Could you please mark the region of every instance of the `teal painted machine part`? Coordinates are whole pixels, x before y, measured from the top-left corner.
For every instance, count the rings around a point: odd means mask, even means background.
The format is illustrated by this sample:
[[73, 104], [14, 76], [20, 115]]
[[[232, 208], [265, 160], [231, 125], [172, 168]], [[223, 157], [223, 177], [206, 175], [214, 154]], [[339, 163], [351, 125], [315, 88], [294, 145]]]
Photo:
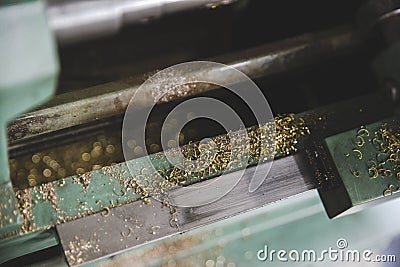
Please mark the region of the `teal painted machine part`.
[[[352, 206], [363, 204], [371, 201], [380, 199], [398, 193], [400, 182], [397, 175], [393, 161], [388, 161], [390, 155], [386, 153], [381, 153], [374, 142], [375, 135], [386, 122], [394, 127], [398, 127], [398, 119], [389, 119], [387, 120], [371, 124], [361, 128], [348, 131], [326, 138], [326, 143], [342, 181], [351, 200]], [[377, 176], [374, 178], [370, 170], [371, 166], [381, 170], [388, 170], [388, 174], [376, 173]], [[364, 128], [369, 135], [360, 136], [357, 132]], [[384, 195], [385, 190], [391, 190], [390, 194]]]
[[43, 1], [29, 1], [11, 5], [6, 5], [0, 6], [0, 184], [9, 183], [9, 177], [8, 159], [7, 148], [7, 136], [6, 127], [8, 122], [19, 114], [28, 110], [48, 99], [53, 95], [55, 88], [59, 68], [55, 42], [52, 34], [47, 24], [46, 18], [45, 5]]
[[44, 249], [58, 245], [58, 238], [57, 234], [54, 229], [50, 229], [50, 230], [28, 234], [23, 236], [17, 236], [7, 239], [6, 241], [0, 242], [1, 259], [0, 262], [2, 262], [25, 255], [31, 253], [38, 251], [40, 249]]
[[[7, 135], [7, 123], [21, 113], [29, 110], [48, 99], [52, 96], [55, 90], [59, 67], [55, 41], [53, 36], [47, 24], [45, 5], [44, 1], [5, 1], [0, 6], [0, 236], [5, 234], [19, 232], [22, 222], [9, 174]], [[43, 242], [28, 242], [28, 238], [4, 241], [0, 246], [3, 255], [19, 253], [8, 248], [8, 254], [5, 244], [10, 244], [9, 248], [15, 248], [15, 245], [22, 246], [27, 251], [31, 251], [46, 247], [57, 242], [54, 237]]]

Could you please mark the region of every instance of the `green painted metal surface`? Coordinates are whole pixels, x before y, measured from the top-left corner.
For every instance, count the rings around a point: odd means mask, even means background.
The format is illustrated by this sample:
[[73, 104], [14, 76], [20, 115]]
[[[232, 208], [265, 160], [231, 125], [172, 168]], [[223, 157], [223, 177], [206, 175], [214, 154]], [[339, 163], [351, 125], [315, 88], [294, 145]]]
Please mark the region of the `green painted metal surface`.
[[[0, 112], [0, 231], [0, 236], [10, 236], [19, 232], [22, 225], [22, 221], [9, 177], [7, 137], [6, 128], [8, 122], [19, 114], [30, 109], [51, 97], [55, 90], [59, 68], [55, 42], [52, 34], [47, 24], [45, 5], [44, 1], [6, 1], [0, 4]], [[28, 239], [35, 240], [28, 237], [21, 239], [8, 239], [0, 241], [1, 258], [37, 250], [49, 246], [49, 243], [44, 242], [28, 241]], [[16, 250], [15, 245], [22, 249]], [[56, 243], [54, 238], [52, 244]]]
[[18, 232], [21, 226], [21, 217], [19, 211], [17, 202], [15, 197], [15, 193], [10, 183], [0, 185], [0, 236], [9, 234], [10, 236], [14, 233]]
[[46, 18], [45, 5], [43, 1], [30, 1], [12, 5], [8, 5], [0, 6], [0, 53], [1, 57], [0, 66], [0, 184], [9, 181], [8, 160], [7, 153], [6, 130], [5, 126], [10, 119], [46, 100], [54, 93], [59, 66], [56, 52], [55, 43], [51, 32], [47, 24]]
[[[381, 153], [378, 148], [379, 143], [375, 136], [379, 129], [387, 122], [398, 126], [395, 119], [371, 124], [364, 127], [355, 129], [332, 136], [325, 139], [327, 145], [340, 176], [350, 197], [353, 206], [361, 204], [384, 197], [384, 193], [387, 189], [385, 195], [390, 195], [396, 193], [400, 185], [400, 181], [397, 178], [395, 168], [392, 161], [388, 160], [391, 154], [387, 153]], [[374, 165], [377, 170], [381, 170], [378, 174], [373, 168]], [[384, 175], [383, 170], [391, 170], [387, 171]]]
[[0, 263], [4, 262], [8, 260], [44, 249], [54, 246], [58, 245], [58, 237], [56, 232], [54, 229], [50, 229], [50, 230], [33, 233], [28, 234], [23, 236], [16, 236], [5, 241], [0, 243]]

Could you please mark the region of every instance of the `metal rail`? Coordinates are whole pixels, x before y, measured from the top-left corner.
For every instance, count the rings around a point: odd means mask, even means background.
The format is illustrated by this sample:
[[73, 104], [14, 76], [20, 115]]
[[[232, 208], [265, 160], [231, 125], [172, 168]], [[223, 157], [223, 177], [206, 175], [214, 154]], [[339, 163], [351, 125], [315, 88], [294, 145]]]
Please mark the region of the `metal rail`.
[[[170, 224], [171, 217], [170, 210], [154, 199], [151, 204], [144, 204], [139, 201], [109, 210], [109, 216], [100, 213], [63, 224], [57, 226], [57, 230], [68, 261], [71, 266], [85, 263], [114, 254], [120, 251], [171, 235], [179, 233], [178, 229]], [[247, 169], [241, 180], [232, 191], [222, 198], [208, 205], [191, 208], [176, 208], [180, 230], [185, 231], [260, 207], [272, 202], [304, 192], [315, 187], [312, 181], [312, 175], [305, 174], [307, 163], [299, 164], [294, 156], [289, 156], [275, 161], [266, 181], [256, 192], [250, 194], [248, 190], [254, 167]], [[83, 250], [79, 257], [71, 249], [71, 244], [81, 241], [93, 243], [88, 250]], [[192, 193], [183, 197], [187, 198], [198, 198], [202, 195]], [[125, 236], [128, 238], [120, 238]]]
[[[59, 95], [40, 109], [23, 115], [11, 122], [8, 128], [8, 136], [10, 145], [36, 136], [61, 130], [78, 125], [94, 122], [113, 116], [123, 114], [131, 98], [143, 81], [143, 76], [123, 80], [93, 87], [76, 92]], [[308, 34], [261, 46], [232, 54], [210, 59], [211, 60], [224, 63], [241, 71], [253, 79], [286, 71], [319, 62], [336, 56], [354, 51], [361, 43], [357, 33], [350, 28], [342, 28], [316, 33]], [[208, 86], [198, 86], [182, 95], [174, 96], [173, 100], [216, 89], [218, 87]], [[226, 77], [226, 83], [230, 83], [235, 77]], [[143, 104], [149, 101], [143, 99]]]

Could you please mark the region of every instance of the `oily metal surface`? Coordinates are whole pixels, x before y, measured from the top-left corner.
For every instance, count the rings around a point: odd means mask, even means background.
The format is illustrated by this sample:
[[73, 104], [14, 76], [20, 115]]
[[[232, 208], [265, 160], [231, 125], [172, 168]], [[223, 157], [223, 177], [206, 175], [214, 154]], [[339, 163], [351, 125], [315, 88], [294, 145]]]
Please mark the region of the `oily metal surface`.
[[[257, 191], [250, 193], [248, 187], [255, 167], [248, 168], [241, 180], [234, 189], [222, 198], [210, 204], [198, 207], [189, 208], [175, 207], [175, 216], [171, 218], [170, 209], [153, 199], [149, 205], [139, 201], [119, 207], [112, 208], [103, 212], [62, 224], [57, 226], [57, 230], [68, 261], [70, 265], [77, 265], [117, 253], [125, 249], [181, 232], [232, 216], [305, 191], [314, 188], [312, 178], [307, 170], [307, 164], [301, 162], [301, 159], [295, 156], [289, 156], [275, 160], [265, 181]], [[195, 193], [191, 193], [183, 196], [185, 198], [201, 198], [202, 196]], [[262, 175], [266, 175], [267, 165], [260, 165]], [[180, 194], [178, 187], [175, 193]]]

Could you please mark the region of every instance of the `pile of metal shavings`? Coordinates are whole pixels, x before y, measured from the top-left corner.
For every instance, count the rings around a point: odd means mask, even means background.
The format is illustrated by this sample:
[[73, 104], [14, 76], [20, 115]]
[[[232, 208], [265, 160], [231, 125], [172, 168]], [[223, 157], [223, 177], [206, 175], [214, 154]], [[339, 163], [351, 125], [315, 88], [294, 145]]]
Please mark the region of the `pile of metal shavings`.
[[36, 195], [40, 195], [41, 199], [50, 203], [52, 207], [57, 213], [61, 211], [60, 210], [58, 203], [58, 200], [55, 187], [54, 188], [54, 183], [45, 183], [47, 184], [42, 184], [37, 187], [34, 188], [34, 193], [36, 193]]
[[310, 134], [310, 130], [306, 123], [304, 119], [300, 117], [298, 118], [295, 117], [294, 114], [289, 114], [285, 115], [279, 115], [274, 118], [276, 130], [276, 150], [278, 154], [287, 155], [298, 150], [296, 146], [300, 137], [305, 136]]
[[[361, 160], [367, 161], [366, 167], [370, 179], [388, 179], [388, 183], [393, 178], [400, 182], [400, 127], [395, 127], [386, 123], [384, 123], [373, 132], [362, 126], [357, 132], [355, 146], [352, 152]], [[391, 195], [395, 192], [399, 191], [400, 189], [399, 185], [391, 182], [388, 187], [383, 189], [383, 196]], [[374, 152], [369, 153], [364, 149], [367, 144], [372, 145]], [[360, 172], [357, 170], [352, 170], [353, 176], [356, 177], [360, 177]], [[349, 156], [350, 154], [345, 155]]]
[[[308, 134], [309, 130], [302, 118], [296, 118], [293, 114], [276, 116], [274, 122], [211, 138], [212, 142], [206, 144], [192, 143], [178, 148], [184, 156], [183, 168], [179, 168], [170, 164], [165, 153], [173, 154], [173, 150], [158, 153], [147, 156], [151, 161], [146, 161], [144, 157], [110, 166], [61, 180], [39, 185], [26, 189], [21, 189], [16, 191], [19, 208], [23, 219], [22, 233], [42, 229], [46, 229], [58, 224], [98, 212], [104, 212], [105, 217], [108, 213], [107, 209], [135, 201], [140, 197], [145, 203], [150, 201], [150, 196], [160, 201], [171, 210], [170, 225], [179, 228], [176, 211], [169, 202], [168, 193], [171, 189], [177, 186], [182, 186], [220, 175], [225, 172], [231, 171], [271, 159], [277, 156], [283, 156], [296, 151], [296, 145], [300, 137]], [[65, 205], [63, 197], [59, 193], [66, 184], [70, 186], [75, 184], [80, 185], [79, 191], [75, 192], [74, 200], [82, 204], [82, 208]], [[33, 215], [33, 208], [44, 206], [39, 202], [48, 203], [52, 210], [52, 218], [38, 226]], [[98, 190], [107, 190], [107, 203], [99, 202]], [[133, 169], [138, 173], [129, 173], [127, 164], [134, 164]], [[68, 197], [70, 189], [79, 190], [68, 187]]]
[[74, 183], [78, 184], [82, 184], [83, 186], [84, 191], [87, 192], [90, 184], [92, 173], [90, 172], [88, 172], [77, 176], [73, 178]]
[[[379, 152], [376, 155], [375, 159], [370, 159], [369, 161], [371, 164], [368, 170], [370, 177], [373, 179], [380, 177], [384, 178], [390, 176], [394, 176], [399, 182], [400, 180], [400, 127], [393, 127], [385, 123], [374, 134], [374, 136], [371, 140], [372, 143]], [[385, 189], [383, 194], [384, 196], [393, 194], [394, 192], [400, 190], [399, 186], [395, 186], [394, 184], [389, 184], [387, 189]]]
[[[274, 118], [274, 123], [267, 123], [258, 127], [253, 127], [246, 129], [246, 135], [242, 130], [211, 138], [212, 142], [216, 146], [211, 147], [204, 144], [194, 143], [184, 146], [180, 148], [187, 161], [185, 161], [184, 168], [173, 167], [168, 169], [159, 171], [162, 176], [175, 185], [186, 185], [207, 178], [214, 177], [222, 173], [235, 170], [264, 161], [269, 160], [277, 156], [289, 155], [289, 154], [297, 151], [296, 145], [300, 137], [310, 134], [309, 129], [302, 118], [295, 118], [294, 114], [279, 115]], [[194, 165], [191, 160], [198, 161], [200, 166], [208, 166], [199, 170], [198, 172], [196, 167], [189, 165]], [[207, 165], [208, 156], [214, 152], [216, 157]], [[248, 143], [242, 142], [247, 138]]]
[[[15, 193], [22, 220], [22, 225], [18, 232], [25, 233], [40, 230], [45, 230], [59, 224], [99, 212], [103, 212], [111, 208], [139, 199], [135, 192], [138, 191], [137, 186], [130, 180], [131, 184], [128, 184], [128, 179], [123, 178], [127, 176], [125, 171], [122, 166], [120, 169], [107, 166], [97, 171], [96, 178], [92, 178], [93, 172], [83, 174], [64, 179], [35, 186], [30, 188], [17, 190]], [[94, 179], [96, 185], [88, 190]], [[132, 194], [127, 194], [127, 191], [133, 189]], [[35, 219], [35, 215], [40, 216]]]
[[[258, 127], [253, 127], [210, 138], [212, 141], [206, 144], [194, 143], [190, 143], [177, 149], [173, 149], [163, 152], [157, 153], [151, 156], [152, 166], [135, 166], [135, 169], [141, 169], [139, 174], [131, 179], [135, 181], [126, 181], [123, 183], [134, 184], [136, 192], [142, 195], [144, 200], [153, 197], [162, 201], [165, 205], [171, 209], [171, 214], [174, 214], [174, 210], [169, 201], [168, 194], [169, 190], [178, 186], [185, 186], [229, 172], [272, 159], [277, 156], [283, 156], [297, 151], [296, 146], [300, 137], [310, 134], [309, 129], [302, 118], [296, 118], [293, 113], [286, 115], [280, 115], [274, 118], [274, 122], [267, 123]], [[184, 159], [179, 166], [172, 165], [167, 158], [166, 153], [170, 158], [179, 157], [180, 152], [184, 155]], [[155, 168], [155, 172], [150, 171]]]
[[31, 192], [29, 189], [24, 189], [16, 192], [16, 196], [18, 201], [18, 207], [22, 216], [22, 221], [21, 232], [23, 233], [33, 231], [36, 227], [35, 222], [34, 224], [33, 209], [32, 211], [33, 204]]
[[169, 102], [192, 95], [194, 91], [197, 95], [198, 94], [206, 91], [214, 85], [208, 83], [202, 82], [188, 82], [187, 74], [180, 71], [175, 70], [170, 72], [160, 72], [155, 75], [150, 77], [142, 86], [149, 86], [150, 91], [155, 103], [165, 103]]
[[81, 264], [85, 262], [86, 262], [86, 260], [84, 256], [85, 255], [89, 253], [96, 253], [100, 254], [100, 249], [96, 239], [87, 241], [82, 239], [80, 239], [76, 236], [75, 235], [75, 240], [69, 242], [67, 246], [67, 249], [65, 249], [65, 256], [67, 257], [69, 264], [74, 265]]

